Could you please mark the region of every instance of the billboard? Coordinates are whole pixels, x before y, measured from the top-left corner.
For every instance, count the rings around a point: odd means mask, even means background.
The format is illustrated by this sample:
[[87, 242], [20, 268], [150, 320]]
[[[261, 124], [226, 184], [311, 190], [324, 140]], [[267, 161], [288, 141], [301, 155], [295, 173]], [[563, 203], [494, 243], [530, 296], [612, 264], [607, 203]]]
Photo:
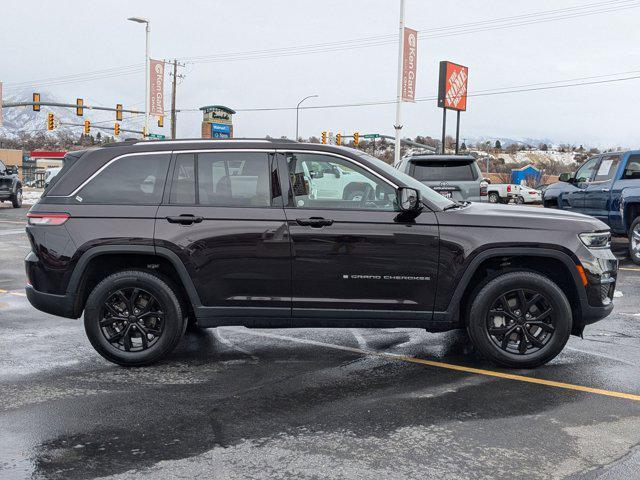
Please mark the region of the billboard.
[[442, 108], [460, 111], [466, 111], [467, 105], [468, 68], [448, 61], [441, 61], [440, 64], [438, 96], [438, 106]]
[[150, 59], [150, 103], [149, 114], [155, 116], [164, 116], [164, 62], [156, 60]]
[[227, 124], [213, 123], [211, 125], [211, 138], [231, 138], [231, 126]]
[[402, 101], [409, 102], [415, 102], [416, 69], [417, 59], [417, 31], [409, 28], [404, 28], [403, 62], [402, 75]]

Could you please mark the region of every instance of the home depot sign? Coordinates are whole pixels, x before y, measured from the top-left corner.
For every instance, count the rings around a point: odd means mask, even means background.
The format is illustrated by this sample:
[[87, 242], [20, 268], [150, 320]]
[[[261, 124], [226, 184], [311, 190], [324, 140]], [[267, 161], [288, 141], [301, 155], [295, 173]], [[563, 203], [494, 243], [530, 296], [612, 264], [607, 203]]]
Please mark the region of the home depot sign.
[[442, 108], [460, 111], [466, 111], [467, 103], [468, 68], [448, 61], [441, 61], [440, 64], [438, 98], [438, 106]]

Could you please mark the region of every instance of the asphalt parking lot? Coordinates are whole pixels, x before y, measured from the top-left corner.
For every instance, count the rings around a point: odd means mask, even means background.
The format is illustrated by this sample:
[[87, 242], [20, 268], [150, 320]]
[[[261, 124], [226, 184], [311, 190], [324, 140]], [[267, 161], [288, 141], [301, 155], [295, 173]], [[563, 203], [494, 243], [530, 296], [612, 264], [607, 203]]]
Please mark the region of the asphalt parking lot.
[[90, 346], [80, 321], [53, 317], [32, 309], [23, 294], [24, 275], [22, 260], [30, 248], [23, 230], [27, 208], [15, 210], [0, 203], [0, 478], [108, 479], [159, 478], [436, 478], [440, 479], [549, 478], [603, 479], [640, 478], [640, 268], [626, 259], [624, 243], [615, 243], [615, 252], [622, 260], [613, 315], [587, 329], [583, 339], [572, 338], [564, 352], [549, 364], [536, 370], [508, 371], [495, 368], [475, 356], [463, 333], [431, 334], [415, 329], [338, 329], [252, 330], [230, 327], [188, 334], [169, 360], [149, 368], [125, 369], [106, 362]]

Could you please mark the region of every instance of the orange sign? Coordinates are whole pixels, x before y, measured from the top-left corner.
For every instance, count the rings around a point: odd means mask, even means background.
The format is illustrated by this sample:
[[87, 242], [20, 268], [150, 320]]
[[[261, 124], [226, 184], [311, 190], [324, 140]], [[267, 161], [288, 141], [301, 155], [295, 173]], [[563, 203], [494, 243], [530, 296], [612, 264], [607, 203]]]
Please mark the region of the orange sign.
[[461, 111], [466, 111], [467, 103], [468, 68], [448, 61], [442, 61], [440, 64], [440, 72], [438, 98], [438, 107]]
[[415, 102], [416, 65], [417, 63], [417, 31], [409, 28], [404, 28], [403, 61], [402, 92], [402, 101], [411, 102]]

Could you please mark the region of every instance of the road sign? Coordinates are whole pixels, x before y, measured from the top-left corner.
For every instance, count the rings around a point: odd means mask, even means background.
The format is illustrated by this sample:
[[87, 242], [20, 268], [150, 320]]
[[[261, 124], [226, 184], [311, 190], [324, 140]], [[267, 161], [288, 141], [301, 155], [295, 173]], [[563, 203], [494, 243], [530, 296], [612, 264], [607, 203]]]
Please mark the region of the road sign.
[[149, 138], [164, 140], [166, 137], [165, 135], [157, 134], [155, 134], [151, 133], [146, 136]]
[[365, 134], [364, 133], [363, 138], [370, 139], [380, 138], [380, 134]]

